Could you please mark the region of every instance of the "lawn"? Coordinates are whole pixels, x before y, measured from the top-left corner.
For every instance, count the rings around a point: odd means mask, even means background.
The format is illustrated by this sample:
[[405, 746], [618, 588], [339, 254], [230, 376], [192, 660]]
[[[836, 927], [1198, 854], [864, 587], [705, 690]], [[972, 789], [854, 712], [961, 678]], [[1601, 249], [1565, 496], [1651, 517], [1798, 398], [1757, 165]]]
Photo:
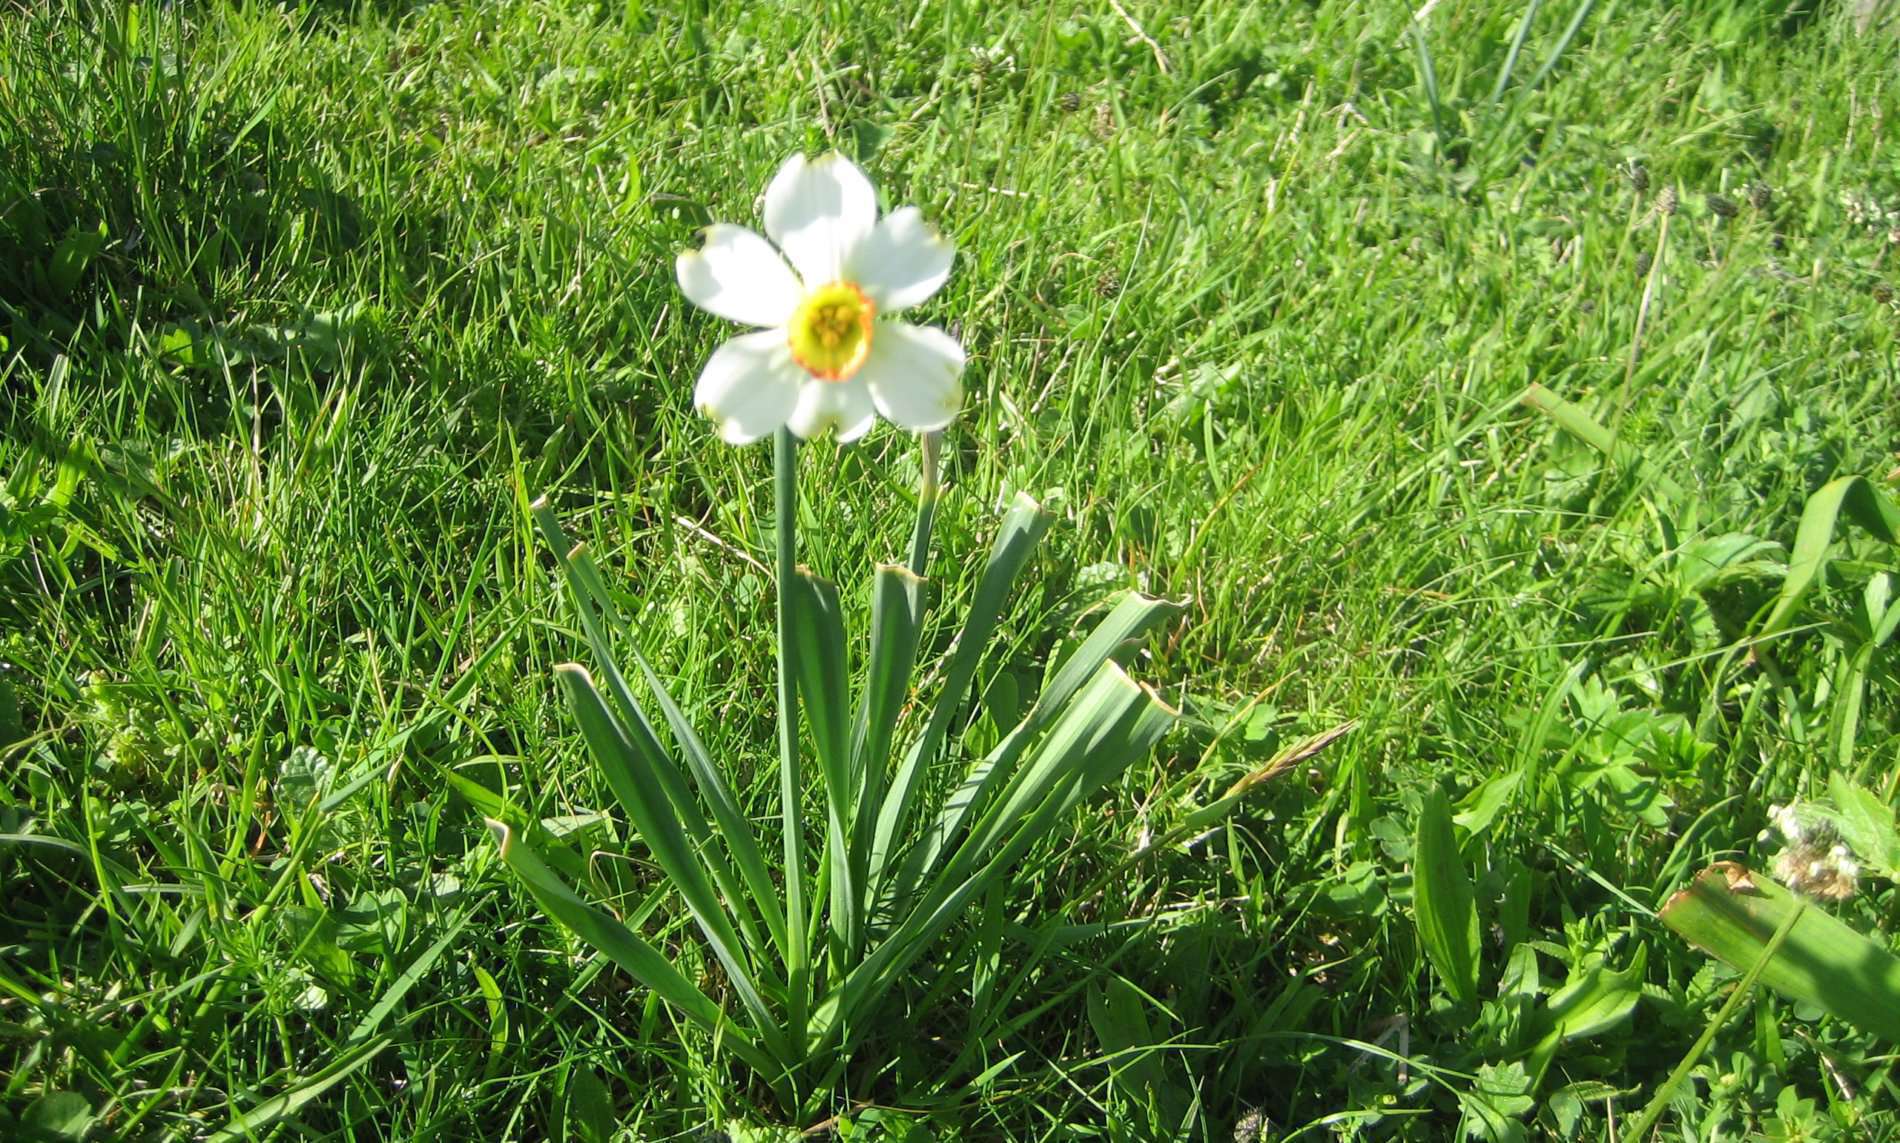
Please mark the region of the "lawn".
[[[1899, 854], [1865, 853], [1900, 785], [1893, 540], [1880, 531], [1900, 476], [1900, 92], [1892, 31], [1856, 33], [1845, 9], [1731, 2], [1123, 3], [218, 3], [15, 5], [0, 17], [0, 1134], [10, 1138], [646, 1139], [823, 1128], [848, 1138], [1577, 1139], [1621, 1137], [1654, 1100], [1661, 1138], [1878, 1138], [1900, 1129], [1894, 1047], [1851, 1010], [1802, 998], [1692, 947], [1657, 914], [1711, 862], [1773, 868], [1770, 807], [1862, 808], [1855, 891], [1807, 906], [1900, 949]], [[591, 890], [734, 1011], [685, 905], [619, 810], [556, 683], [556, 664], [594, 659], [528, 504], [542, 495], [599, 562], [633, 632], [761, 830], [778, 820], [771, 445], [725, 446], [693, 407], [693, 379], [732, 327], [684, 302], [672, 260], [712, 220], [757, 225], [759, 193], [786, 155], [837, 150], [862, 163], [890, 208], [915, 202], [959, 248], [949, 287], [916, 312], [967, 347], [967, 409], [947, 432], [916, 704], [928, 701], [1011, 497], [1033, 495], [1051, 516], [929, 780], [940, 791], [1015, 722], [1056, 658], [1131, 588], [1181, 606], [1121, 663], [1181, 712], [1161, 746], [1085, 802], [915, 963], [845, 1069], [800, 1107], [536, 906], [482, 823], [504, 809], [564, 848]], [[882, 423], [860, 442], [801, 450], [800, 560], [838, 583], [848, 630], [869, 625], [871, 567], [908, 549], [921, 463], [912, 435]], [[1826, 488], [1851, 492], [1838, 519], [1814, 508]]]

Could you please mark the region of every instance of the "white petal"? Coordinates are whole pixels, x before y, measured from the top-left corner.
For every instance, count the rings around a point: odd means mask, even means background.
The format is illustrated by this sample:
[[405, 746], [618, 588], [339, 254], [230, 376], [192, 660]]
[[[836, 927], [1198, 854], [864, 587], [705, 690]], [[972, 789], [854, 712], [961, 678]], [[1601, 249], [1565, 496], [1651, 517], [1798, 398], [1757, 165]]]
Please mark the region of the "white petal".
[[892, 423], [914, 431], [932, 431], [945, 427], [961, 408], [964, 399], [960, 379], [966, 358], [960, 343], [940, 329], [893, 322], [878, 322], [871, 350], [857, 376], [865, 382], [880, 413]]
[[695, 387], [695, 405], [717, 424], [722, 439], [733, 444], [746, 444], [773, 433], [787, 422], [798, 402], [800, 382], [809, 376], [793, 362], [783, 329], [768, 329], [732, 338], [719, 347], [705, 365]]
[[793, 155], [781, 167], [766, 189], [764, 207], [765, 229], [811, 289], [841, 279], [848, 255], [871, 233], [876, 221], [875, 189], [861, 170], [844, 157], [833, 152], [808, 163], [802, 155]]
[[723, 318], [755, 326], [783, 326], [803, 296], [799, 280], [776, 250], [764, 238], [743, 227], [717, 223], [706, 229], [702, 249], [682, 251], [675, 262], [680, 288], [693, 303]]
[[861, 288], [876, 304], [880, 313], [888, 313], [922, 303], [935, 293], [947, 279], [955, 253], [953, 245], [926, 223], [916, 207], [905, 207], [882, 218], [867, 239], [854, 250], [845, 269], [845, 276]]
[[791, 430], [801, 438], [810, 440], [832, 430], [840, 443], [848, 443], [862, 436], [875, 421], [875, 411], [872, 399], [863, 381], [855, 377], [837, 383], [809, 378], [799, 391], [797, 405], [788, 422]]

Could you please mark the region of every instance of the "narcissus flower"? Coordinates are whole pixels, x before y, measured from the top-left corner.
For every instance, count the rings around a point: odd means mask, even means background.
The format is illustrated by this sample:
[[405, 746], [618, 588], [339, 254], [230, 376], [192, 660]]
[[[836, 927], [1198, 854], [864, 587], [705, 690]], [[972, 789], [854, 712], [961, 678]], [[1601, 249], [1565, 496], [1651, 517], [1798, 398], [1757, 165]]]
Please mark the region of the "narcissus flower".
[[729, 339], [714, 352], [697, 381], [694, 403], [717, 424], [721, 437], [734, 445], [756, 441], [785, 426], [806, 440], [832, 431], [841, 442], [855, 440], [880, 416], [908, 430], [943, 429], [961, 408], [964, 351], [944, 330], [892, 320], [891, 315], [929, 299], [947, 280], [955, 249], [908, 206], [878, 219], [875, 192], [866, 175], [850, 161], [834, 153], [809, 162], [797, 154], [784, 163], [765, 190], [765, 238], [741, 226], [716, 224], [706, 229], [702, 248], [680, 253], [675, 271], [688, 300], [719, 316], [762, 329]]

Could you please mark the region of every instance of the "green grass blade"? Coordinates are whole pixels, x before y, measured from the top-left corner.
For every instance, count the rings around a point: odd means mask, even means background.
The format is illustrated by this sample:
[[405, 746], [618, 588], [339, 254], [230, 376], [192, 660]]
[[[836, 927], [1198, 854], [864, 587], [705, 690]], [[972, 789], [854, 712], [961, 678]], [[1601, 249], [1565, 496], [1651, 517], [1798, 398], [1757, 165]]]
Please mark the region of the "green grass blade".
[[264, 1129], [295, 1113], [361, 1069], [395, 1041], [392, 1035], [385, 1034], [348, 1048], [319, 1071], [307, 1077], [290, 1090], [264, 1100], [237, 1115], [207, 1137], [209, 1143], [224, 1143], [257, 1138]]
[[1264, 763], [1238, 778], [1217, 798], [1187, 813], [1165, 838], [1156, 841], [1153, 845], [1172, 844], [1210, 828], [1230, 814], [1244, 799], [1258, 789], [1320, 753], [1336, 741], [1355, 730], [1359, 725], [1356, 720], [1350, 720], [1287, 745]]
[[1524, 97], [1536, 91], [1557, 67], [1594, 9], [1596, 0], [1582, 0], [1575, 14], [1542, 66], [1523, 91]]
[[657, 751], [657, 743], [630, 736], [609, 711], [584, 668], [568, 663], [556, 671], [596, 762], [600, 766], [612, 790], [659, 865], [675, 885], [762, 1034], [775, 1027], [746, 944], [739, 937], [721, 903], [700, 854], [694, 851], [680, 820], [674, 815], [659, 775], [668, 763]]
[[1754, 990], [1762, 972], [1775, 958], [1795, 925], [1805, 911], [1805, 903], [1797, 900], [1794, 908], [1788, 910], [1766, 943], [1760, 946], [1751, 965], [1734, 985], [1718, 1011], [1706, 1024], [1689, 1049], [1657, 1088], [1648, 1104], [1631, 1123], [1628, 1137], [1634, 1139], [1652, 1139], [1652, 1131], [1715, 1038]]
[[1536, 16], [1541, 7], [1541, 0], [1530, 0], [1516, 29], [1505, 60], [1500, 69], [1488, 102], [1494, 106], [1502, 96], [1515, 70], [1516, 64]]
[[1480, 946], [1480, 930], [1473, 887], [1457, 846], [1449, 803], [1442, 791], [1434, 788], [1424, 798], [1417, 829], [1413, 881], [1414, 916], [1422, 945], [1450, 995], [1458, 1004], [1469, 1005], [1477, 1001]]
[[771, 1058], [712, 1000], [673, 966], [669, 959], [608, 914], [586, 902], [555, 874], [506, 824], [490, 820], [488, 824], [504, 861], [514, 871], [546, 914], [581, 937], [668, 1004], [716, 1037], [754, 1068], [771, 1077], [779, 1071]]
[[393, 1042], [393, 1036], [379, 1030], [403, 999], [456, 940], [468, 923], [467, 913], [457, 913], [434, 942], [414, 959], [373, 1004], [343, 1041], [343, 1051], [331, 1063], [290, 1090], [270, 1098], [239, 1114], [209, 1138], [217, 1140], [248, 1138], [274, 1122], [295, 1114], [298, 1110], [353, 1074]]
[[[964, 623], [953, 648], [944, 683], [925, 728], [903, 760], [880, 809], [868, 868], [883, 870], [903, 835], [929, 765], [934, 762], [951, 722], [960, 707], [999, 617], [1010, 588], [1047, 529], [1050, 518], [1032, 498], [1019, 493], [1010, 511], [1005, 516]], [[867, 887], [874, 896], [880, 888], [875, 882]]]
[[584, 883], [588, 877], [586, 860], [548, 832], [531, 814], [503, 796], [458, 773], [444, 765], [438, 765], [437, 772], [450, 789], [469, 803], [481, 817], [502, 822], [525, 835], [525, 840], [546, 858], [562, 877]]
[[1739, 971], [1747, 971], [1762, 959], [1762, 952], [1795, 910], [1800, 909], [1779, 949], [1760, 967], [1760, 982], [1796, 1001], [1814, 1005], [1841, 1020], [1890, 1043], [1900, 1045], [1900, 959], [1818, 906], [1803, 907], [1803, 901], [1773, 880], [1734, 863], [1722, 862], [1703, 870], [1688, 887], [1676, 893], [1660, 911], [1662, 922], [1690, 943]]
[[457, 938], [468, 923], [468, 913], [458, 912], [449, 921], [440, 936], [404, 969], [352, 1029], [344, 1041], [349, 1046], [367, 1041], [378, 1032], [391, 1013]]
[[1441, 102], [1433, 58], [1427, 41], [1423, 24], [1415, 20], [1409, 24], [1409, 31], [1414, 41], [1420, 87], [1427, 100], [1440, 157], [1450, 141], [1445, 128], [1444, 113]]

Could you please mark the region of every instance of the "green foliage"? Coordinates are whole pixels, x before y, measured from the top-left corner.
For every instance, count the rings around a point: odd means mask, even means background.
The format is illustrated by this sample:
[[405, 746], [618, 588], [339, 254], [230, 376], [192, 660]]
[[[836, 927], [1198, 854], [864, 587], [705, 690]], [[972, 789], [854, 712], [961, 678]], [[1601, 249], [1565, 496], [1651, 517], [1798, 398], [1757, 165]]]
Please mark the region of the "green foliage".
[[[1661, 914], [1662, 921], [1691, 942], [1742, 972], [1756, 967], [1760, 982], [1891, 1042], [1900, 1041], [1900, 960], [1876, 943], [1772, 881], [1757, 878], [1733, 864], [1707, 869], [1667, 904]], [[1770, 943], [1785, 929], [1771, 956]]]
[[1873, 875], [1900, 882], [1900, 833], [1895, 824], [1895, 809], [1892, 803], [1837, 771], [1829, 776], [1829, 792], [1834, 804], [1833, 820], [1849, 848]]
[[[533, 505], [535, 520], [566, 571], [566, 583], [615, 702], [611, 709], [586, 671], [570, 663], [557, 670], [591, 754], [651, 858], [683, 900], [739, 1001], [744, 1016], [735, 1020], [661, 952], [579, 897], [507, 824], [490, 820], [502, 855], [545, 911], [731, 1049], [771, 1088], [785, 1109], [804, 1117], [822, 1107], [861, 1043], [872, 1038], [914, 966], [978, 898], [993, 892], [999, 905], [1022, 893], [1016, 867], [1085, 799], [1145, 756], [1173, 721], [1173, 713], [1111, 661], [1127, 640], [1169, 609], [1157, 601], [1132, 595], [1080, 644], [994, 750], [977, 761], [924, 834], [912, 837], [905, 823], [920, 816], [918, 777], [933, 763], [1012, 584], [1047, 525], [1039, 504], [1022, 495], [1003, 523], [946, 667], [944, 688], [894, 780], [887, 780], [889, 746], [903, 711], [889, 698], [909, 689], [906, 676], [864, 678], [856, 733], [849, 731], [849, 673], [839, 594], [830, 584], [802, 570], [780, 585], [782, 668], [796, 683], [798, 710], [780, 711], [790, 741], [802, 720], [813, 744], [824, 805], [822, 854], [809, 861], [802, 829], [783, 840], [788, 859], [818, 867], [819, 884], [829, 886], [828, 907], [805, 918], [796, 895], [782, 894], [761, 874], [743, 885], [732, 865], [754, 866], [760, 849], [749, 822], [717, 811], [734, 801], [723, 769], [714, 763], [643, 654], [632, 651], [656, 703], [669, 713], [680, 751], [693, 757], [697, 797], [624, 678], [614, 648], [629, 637], [620, 610], [586, 551], [571, 544], [545, 500]], [[877, 576], [898, 626], [915, 625], [917, 575], [886, 570]], [[908, 653], [872, 654], [877, 670], [908, 673]], [[788, 471], [778, 481], [780, 519], [796, 507]], [[873, 635], [913, 643], [915, 636], [889, 632], [890, 618]], [[791, 567], [787, 535], [780, 533], [780, 568]], [[829, 936], [817, 950], [808, 946], [822, 919]], [[971, 1034], [988, 1040], [995, 1028], [977, 1022]]]
[[[522, 510], [535, 489], [560, 488], [563, 523], [594, 552], [635, 636], [613, 644], [692, 792], [704, 787], [631, 650], [646, 648], [732, 793], [703, 815], [781, 829], [773, 750], [766, 456], [708, 449], [689, 391], [719, 324], [683, 314], [667, 261], [711, 217], [748, 217], [760, 183], [789, 151], [841, 147], [864, 159], [892, 205], [916, 201], [959, 245], [957, 274], [920, 320], [956, 324], [971, 352], [971, 412], [946, 441], [929, 610], [862, 575], [866, 552], [902, 564], [918, 462], [896, 433], [807, 454], [825, 489], [800, 508], [805, 563], [837, 586], [844, 629], [941, 665], [1013, 494], [1030, 492], [1053, 516], [916, 785], [918, 838], [1123, 590], [1190, 602], [1128, 662], [1183, 708], [1182, 732], [1059, 824], [1061, 843], [1025, 857], [1022, 905], [979, 896], [906, 979], [878, 1062], [849, 1077], [825, 1112], [860, 1138], [1138, 1136], [1179, 1109], [1190, 1137], [1444, 1139], [1470, 1129], [1570, 1139], [1620, 1138], [1735, 992], [1736, 971], [1678, 938], [1653, 914], [1713, 861], [1773, 864], [1752, 842], [1773, 803], [1836, 815], [1866, 871], [1852, 899], [1812, 906], [1893, 951], [1894, 901], [1868, 800], [1895, 800], [1895, 548], [1842, 501], [1820, 565], [1770, 633], [1814, 495], [1845, 477], [1893, 500], [1895, 376], [1892, 40], [1848, 34], [1844, 7], [1743, 4], [1399, 4], [872, 5], [796, 20], [781, 6], [516, 2], [476, 5], [12, 4], [0, 16], [0, 1026], [0, 1138], [84, 1100], [94, 1138], [197, 1136], [315, 1090], [253, 1135], [510, 1138], [592, 1131], [604, 1101], [622, 1138], [677, 1136], [758, 1116], [744, 1061], [541, 913], [487, 839], [486, 816], [737, 1016], [743, 1004], [588, 757], [553, 671], [586, 637]], [[1825, 1012], [1756, 987], [1710, 1037], [1658, 1121], [1671, 1138], [1894, 1134], [1891, 1047]], [[1420, 807], [1442, 789], [1480, 927], [1477, 1007], [1449, 1005], [1412, 913]], [[1534, 381], [1604, 430], [1608, 453], [1519, 402]], [[358, 1045], [346, 1038], [462, 916], [468, 921]], [[728, 860], [741, 892], [783, 884], [777, 844]], [[330, 763], [314, 809], [278, 781], [302, 748]], [[942, 676], [878, 702], [925, 726]], [[807, 841], [828, 829], [814, 754]], [[1437, 118], [1421, 80], [1418, 24], [1436, 84]]]
[[1459, 855], [1448, 804], [1441, 790], [1428, 791], [1420, 811], [1414, 853], [1413, 902], [1421, 943], [1454, 1001], [1465, 1006], [1475, 1003], [1478, 993], [1480, 945], [1479, 923], [1471, 881]]

